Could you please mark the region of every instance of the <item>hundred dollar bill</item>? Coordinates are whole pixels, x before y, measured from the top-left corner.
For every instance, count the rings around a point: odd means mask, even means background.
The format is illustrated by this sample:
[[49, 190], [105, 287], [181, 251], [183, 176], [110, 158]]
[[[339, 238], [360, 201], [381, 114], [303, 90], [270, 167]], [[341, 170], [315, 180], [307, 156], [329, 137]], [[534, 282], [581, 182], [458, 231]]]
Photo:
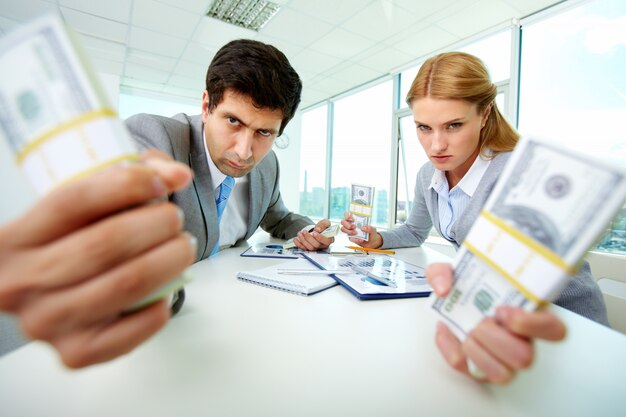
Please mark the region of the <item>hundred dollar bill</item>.
[[577, 271], [586, 252], [595, 242], [626, 201], [626, 168], [601, 162], [544, 140], [523, 138], [517, 146], [491, 195], [462, 245], [454, 263], [454, 285], [447, 297], [432, 299], [431, 308], [438, 313], [461, 340], [485, 317], [493, 315], [496, 307], [503, 304], [515, 306], [531, 311], [555, 299], [567, 284], [569, 277]]
[[[5, 140], [14, 153], [15, 162], [40, 196], [65, 183], [122, 162], [138, 160], [138, 155], [133, 142], [123, 123], [109, 104], [105, 95], [72, 33], [57, 16], [51, 15], [38, 19], [0, 39], [0, 140]], [[186, 279], [182, 277], [132, 307], [139, 308], [164, 296], [183, 285]]]
[[[338, 235], [341, 229], [341, 228], [340, 224], [335, 224], [330, 226], [326, 229], [321, 232], [321, 236], [322, 235], [326, 237], [334, 237]], [[285, 249], [295, 248], [296, 246], [294, 242], [294, 238], [291, 238], [284, 243], [282, 247]]]
[[361, 227], [368, 226], [370, 223], [373, 209], [374, 193], [374, 187], [354, 184], [351, 187], [351, 195], [350, 210], [349, 210], [353, 217], [355, 222], [357, 234], [351, 237], [359, 238], [365, 240], [369, 240], [369, 233], [361, 230]]
[[39, 195], [43, 195], [53, 188], [72, 179], [88, 174], [120, 161], [137, 159], [135, 148], [121, 121], [109, 104], [94, 75], [89, 71], [85, 57], [78, 53], [72, 35], [57, 17], [39, 19], [7, 36], [0, 44], [0, 130], [14, 153], [15, 160]]

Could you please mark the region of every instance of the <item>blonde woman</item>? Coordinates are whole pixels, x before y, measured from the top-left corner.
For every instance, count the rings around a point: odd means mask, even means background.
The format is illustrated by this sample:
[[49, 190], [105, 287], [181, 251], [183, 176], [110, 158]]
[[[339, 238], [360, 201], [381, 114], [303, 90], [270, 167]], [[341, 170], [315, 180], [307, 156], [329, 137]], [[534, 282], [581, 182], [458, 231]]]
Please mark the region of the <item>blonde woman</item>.
[[[407, 95], [407, 102], [412, 110], [419, 140], [430, 161], [418, 171], [412, 210], [406, 222], [392, 230], [379, 232], [372, 226], [363, 227], [369, 234], [369, 240], [350, 238], [354, 242], [365, 247], [380, 248], [420, 246], [424, 242], [432, 226], [458, 249], [465, 238], [492, 190], [520, 136], [502, 116], [495, 102], [496, 90], [483, 63], [476, 57], [462, 52], [451, 52], [438, 55], [427, 60], [420, 69]], [[532, 361], [532, 337], [559, 341], [564, 335], [564, 327], [556, 317], [545, 311], [530, 314], [514, 308], [501, 307], [494, 318], [487, 319], [461, 344], [443, 323], [438, 326], [436, 340], [440, 350], [450, 365], [461, 372], [468, 373], [468, 357], [481, 371], [479, 379], [496, 383], [504, 383], [512, 378], [516, 370], [529, 366]], [[591, 275], [589, 267], [586, 263], [555, 303], [598, 322], [608, 325], [605, 307], [601, 293]], [[437, 296], [446, 295], [452, 284], [452, 273], [449, 265], [436, 265], [430, 268], [427, 274]], [[354, 236], [356, 227], [351, 216], [347, 212], [341, 230]]]

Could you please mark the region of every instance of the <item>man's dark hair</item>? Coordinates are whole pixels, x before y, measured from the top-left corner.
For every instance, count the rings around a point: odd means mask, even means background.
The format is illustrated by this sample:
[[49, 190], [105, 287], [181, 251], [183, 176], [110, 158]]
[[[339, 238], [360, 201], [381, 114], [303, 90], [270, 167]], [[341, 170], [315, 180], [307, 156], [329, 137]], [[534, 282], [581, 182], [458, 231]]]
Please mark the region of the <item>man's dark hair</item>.
[[232, 89], [241, 94], [250, 97], [256, 107], [282, 111], [283, 118], [278, 135], [282, 134], [285, 127], [294, 115], [300, 102], [302, 87], [301, 81], [297, 73], [293, 68], [284, 54], [276, 48], [258, 41], [243, 39], [230, 41], [217, 52], [209, 66], [206, 77], [206, 88], [209, 99], [209, 111], [213, 111], [223, 98], [224, 92], [228, 89]]

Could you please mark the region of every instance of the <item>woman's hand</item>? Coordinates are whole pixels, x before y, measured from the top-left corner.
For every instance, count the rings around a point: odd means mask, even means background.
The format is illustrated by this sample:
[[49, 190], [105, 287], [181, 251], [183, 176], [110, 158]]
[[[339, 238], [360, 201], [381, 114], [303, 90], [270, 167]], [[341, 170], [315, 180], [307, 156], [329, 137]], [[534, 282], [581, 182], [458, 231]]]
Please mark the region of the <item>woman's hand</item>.
[[[365, 240], [358, 238], [350, 237], [349, 240], [363, 247], [375, 249], [381, 247], [383, 243], [382, 236], [377, 231], [375, 227], [368, 225], [361, 228], [362, 231], [369, 233], [369, 239]], [[357, 226], [352, 215], [348, 212], [344, 212], [344, 220], [341, 221], [341, 231], [345, 233], [349, 236], [353, 236], [357, 234]]]
[[[435, 339], [438, 349], [452, 368], [482, 382], [505, 384], [511, 381], [518, 371], [530, 367], [534, 358], [533, 340], [537, 338], [552, 341], [559, 341], [565, 337], [566, 331], [564, 324], [554, 315], [548, 311], [527, 312], [518, 308], [507, 306], [501, 306], [496, 309], [495, 317], [485, 318], [476, 328], [472, 330], [465, 341], [459, 341], [443, 322], [438, 323]], [[426, 276], [435, 293], [439, 297], [446, 296], [452, 287], [453, 279], [453, 271], [450, 264], [431, 264], [426, 271]]]

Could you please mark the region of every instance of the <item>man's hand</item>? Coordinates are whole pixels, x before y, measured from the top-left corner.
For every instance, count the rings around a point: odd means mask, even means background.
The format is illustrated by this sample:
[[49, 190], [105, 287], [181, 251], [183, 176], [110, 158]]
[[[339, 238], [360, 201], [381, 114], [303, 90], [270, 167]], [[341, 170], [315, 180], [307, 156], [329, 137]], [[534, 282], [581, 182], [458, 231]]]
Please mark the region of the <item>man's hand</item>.
[[[566, 331], [564, 324], [550, 312], [542, 310], [530, 313], [510, 306], [501, 306], [496, 309], [495, 317], [484, 319], [468, 336], [464, 342], [459, 341], [443, 322], [438, 323], [436, 334], [436, 345], [450, 366], [458, 371], [482, 382], [505, 384], [511, 381], [519, 370], [527, 368], [532, 364], [534, 357], [533, 339], [537, 338], [552, 341], [559, 341], [565, 337]], [[446, 296], [452, 287], [453, 273], [450, 264], [431, 264], [426, 271], [426, 276], [435, 293], [439, 297]], [[468, 368], [469, 359], [482, 374]]]
[[52, 192], [21, 217], [0, 227], [0, 309], [16, 315], [25, 334], [30, 338], [48, 341], [57, 349], [65, 365], [75, 368], [109, 360], [130, 351], [162, 327], [169, 318], [169, 307], [163, 300], [132, 314], [122, 313], [130, 306], [179, 275], [195, 258], [195, 238], [181, 231], [183, 224], [182, 212], [173, 204], [166, 202], [154, 202], [191, 183], [192, 174], [186, 166], [168, 160], [161, 152], [150, 152], [145, 155], [143, 163], [114, 167], [64, 186]]
[[[365, 240], [358, 238], [349, 237], [349, 240], [363, 247], [375, 249], [381, 247], [383, 243], [382, 236], [377, 231], [375, 227], [368, 225], [361, 228], [364, 232], [369, 232], [369, 239]], [[356, 227], [353, 216], [348, 212], [344, 212], [344, 220], [341, 221], [341, 231], [345, 233], [349, 236], [353, 236], [357, 234]]]
[[299, 232], [297, 236], [294, 239], [294, 244], [300, 249], [307, 251], [312, 251], [326, 248], [334, 242], [334, 237], [324, 237], [321, 233], [332, 225], [328, 219], [323, 219], [317, 223], [311, 232], [303, 231]]

